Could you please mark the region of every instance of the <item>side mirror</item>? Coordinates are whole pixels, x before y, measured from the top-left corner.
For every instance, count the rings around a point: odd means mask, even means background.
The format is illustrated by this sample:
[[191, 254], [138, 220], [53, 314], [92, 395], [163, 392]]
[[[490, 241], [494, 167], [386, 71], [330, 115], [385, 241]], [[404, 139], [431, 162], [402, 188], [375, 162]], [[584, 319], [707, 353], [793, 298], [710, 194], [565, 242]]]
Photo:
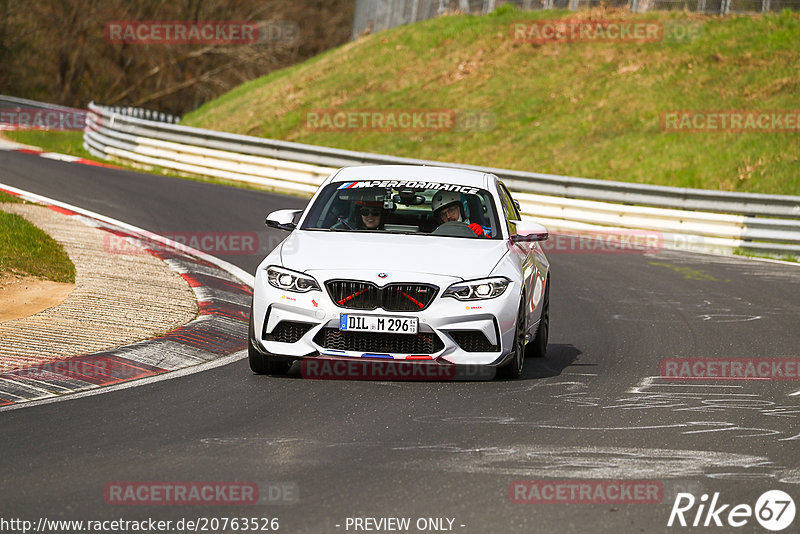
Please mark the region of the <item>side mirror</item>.
[[282, 210], [278, 210], [271, 213], [266, 217], [265, 224], [269, 227], [284, 230], [291, 231], [296, 228], [296, 224], [294, 222], [294, 218], [303, 210], [289, 210], [286, 209]]
[[511, 235], [512, 242], [527, 242], [544, 241], [548, 239], [549, 235], [548, 230], [543, 225], [536, 223], [519, 221], [521, 222], [516, 222], [516, 233]]

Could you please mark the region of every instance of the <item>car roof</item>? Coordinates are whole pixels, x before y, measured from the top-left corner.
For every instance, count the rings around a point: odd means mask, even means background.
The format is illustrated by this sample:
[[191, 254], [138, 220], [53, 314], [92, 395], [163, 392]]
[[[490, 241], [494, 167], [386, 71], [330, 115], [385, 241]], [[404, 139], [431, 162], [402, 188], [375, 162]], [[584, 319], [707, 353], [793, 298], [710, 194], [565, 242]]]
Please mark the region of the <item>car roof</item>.
[[340, 169], [332, 179], [334, 183], [351, 181], [372, 180], [423, 181], [449, 183], [482, 188], [486, 187], [486, 173], [475, 171], [433, 166], [403, 165], [366, 165], [362, 166], [347, 167]]

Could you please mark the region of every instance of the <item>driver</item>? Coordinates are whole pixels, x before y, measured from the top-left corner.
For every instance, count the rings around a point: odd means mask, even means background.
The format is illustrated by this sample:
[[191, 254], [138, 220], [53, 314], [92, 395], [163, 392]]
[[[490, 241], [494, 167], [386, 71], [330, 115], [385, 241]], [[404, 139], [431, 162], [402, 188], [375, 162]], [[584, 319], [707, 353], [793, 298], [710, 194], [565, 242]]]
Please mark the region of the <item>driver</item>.
[[489, 237], [478, 223], [471, 223], [464, 217], [463, 208], [462, 197], [461, 193], [439, 190], [434, 196], [431, 203], [431, 207], [434, 214], [434, 218], [437, 224], [442, 224], [450, 222], [463, 222], [478, 236]]

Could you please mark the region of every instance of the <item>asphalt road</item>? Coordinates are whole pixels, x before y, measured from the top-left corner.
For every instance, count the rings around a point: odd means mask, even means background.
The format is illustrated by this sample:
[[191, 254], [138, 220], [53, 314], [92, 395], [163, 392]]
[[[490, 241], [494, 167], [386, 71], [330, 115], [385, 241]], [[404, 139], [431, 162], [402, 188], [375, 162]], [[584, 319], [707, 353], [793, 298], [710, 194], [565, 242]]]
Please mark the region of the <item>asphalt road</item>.
[[[252, 375], [245, 360], [201, 373], [101, 395], [0, 413], [0, 519], [110, 520], [251, 517], [279, 518], [280, 532], [359, 532], [347, 518], [411, 518], [409, 532], [451, 530], [462, 533], [731, 531], [732, 527], [701, 526], [667, 525], [677, 492], [691, 492], [699, 502], [684, 515], [692, 525], [703, 493], [730, 505], [719, 517], [724, 523], [733, 504], [753, 505], [766, 490], [784, 490], [800, 505], [800, 384], [796, 381], [669, 381], [659, 378], [661, 360], [672, 357], [723, 357], [797, 358], [800, 334], [800, 267], [699, 254], [664, 251], [650, 254], [552, 254], [551, 335], [547, 359], [527, 361], [521, 380], [485, 382], [380, 382], [303, 380], [296, 371], [283, 379]], [[282, 235], [265, 231], [262, 220], [270, 210], [303, 206], [301, 199], [190, 181], [51, 161], [25, 154], [0, 152], [0, 182], [80, 206], [156, 232], [260, 232], [261, 254], [220, 256], [250, 272]], [[287, 490], [283, 503], [233, 506], [126, 506], [106, 503], [105, 486], [125, 481], [245, 481]], [[664, 487], [658, 504], [511, 503], [509, 488], [517, 480], [647, 481]], [[751, 516], [737, 532], [768, 532]], [[437, 523], [416, 524], [418, 518], [447, 518], [437, 530]], [[797, 531], [798, 518], [785, 532]]]

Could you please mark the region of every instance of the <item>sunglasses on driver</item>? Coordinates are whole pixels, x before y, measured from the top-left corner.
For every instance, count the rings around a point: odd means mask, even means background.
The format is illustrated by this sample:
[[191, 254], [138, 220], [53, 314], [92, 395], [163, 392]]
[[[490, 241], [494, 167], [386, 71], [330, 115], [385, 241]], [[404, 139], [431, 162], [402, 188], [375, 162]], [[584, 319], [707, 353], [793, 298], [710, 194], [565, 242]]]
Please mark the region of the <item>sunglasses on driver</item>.
[[373, 216], [377, 216], [381, 215], [381, 209], [377, 208], [361, 208], [360, 211], [361, 216], [367, 216], [371, 215]]

